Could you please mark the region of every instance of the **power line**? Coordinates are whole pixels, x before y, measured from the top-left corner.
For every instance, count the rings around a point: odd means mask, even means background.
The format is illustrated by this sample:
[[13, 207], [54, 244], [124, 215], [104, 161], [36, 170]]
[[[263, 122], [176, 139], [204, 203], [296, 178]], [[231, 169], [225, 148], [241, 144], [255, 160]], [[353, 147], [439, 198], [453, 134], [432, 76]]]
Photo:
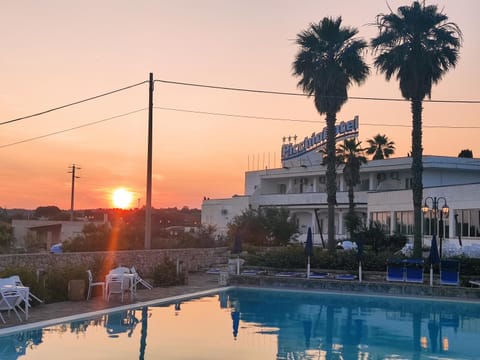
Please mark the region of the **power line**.
[[[305, 97], [309, 95], [301, 93], [286, 92], [254, 89], [230, 87], [193, 83], [156, 79], [155, 82], [177, 85], [207, 88], [222, 90], [247, 92], [291, 96], [300, 96]], [[104, 93], [91, 97], [53, 108], [36, 113], [2, 122], [0, 122], [0, 126], [42, 115], [86, 102], [106, 96], [132, 88], [149, 82], [147, 81], [143, 81], [138, 83]], [[357, 100], [384, 101], [406, 102], [406, 99], [394, 98], [368, 97], [360, 97], [352, 96], [348, 99]], [[480, 100], [427, 100], [422, 101], [429, 103], [448, 103], [471, 104], [479, 104]], [[462, 127], [454, 127], [458, 129]], [[335, 96], [328, 96], [332, 98]]]
[[[307, 97], [309, 95], [302, 93], [285, 92], [265, 90], [242, 88], [231, 87], [212, 85], [196, 83], [191, 83], [158, 79], [155, 82], [177, 85], [186, 86], [223, 90], [245, 92], [268, 94], [276, 95], [297, 96]], [[366, 97], [350, 96], [347, 99], [358, 100], [384, 101], [405, 102], [411, 101], [410, 100], [399, 98]], [[450, 103], [473, 104], [480, 104], [480, 100], [436, 100], [426, 99], [422, 102], [435, 103]], [[336, 96], [322, 96], [325, 98], [336, 98]]]
[[[318, 123], [321, 121], [317, 120], [295, 119], [288, 118], [266, 117], [253, 115], [233, 114], [229, 113], [209, 112], [176, 108], [164, 107], [154, 107], [154, 109], [170, 111], [196, 114], [218, 116], [230, 117], [243, 118], [264, 120], [281, 121], [290, 122], [313, 123]], [[480, 126], [460, 126], [438, 125], [425, 125], [424, 123], [423, 127], [428, 128], [435, 128], [458, 129], [480, 129]], [[401, 127], [410, 128], [412, 125], [396, 124], [390, 124], [368, 123], [363, 122], [360, 124], [367, 126], [374, 126], [397, 127]]]
[[[265, 120], [280, 121], [294, 122], [311, 123], [319, 123], [319, 120], [294, 119], [288, 118], [265, 117], [261, 116], [236, 114], [212, 112], [208, 112], [175, 108], [163, 107], [154, 107], [154, 109], [169, 111], [206, 115], [230, 117]], [[147, 107], [129, 112], [92, 122], [46, 134], [2, 145], [0, 145], [0, 149], [52, 136], [86, 127], [92, 126], [101, 123], [147, 110]], [[431, 125], [425, 125], [424, 123], [423, 127], [428, 128], [464, 129], [480, 129], [480, 126], [453, 126]], [[406, 128], [410, 128], [410, 125], [396, 124], [388, 124], [368, 123], [362, 122], [362, 125], [367, 126], [403, 127]]]
[[86, 127], [92, 126], [97, 124], [115, 119], [133, 114], [146, 110], [148, 108], [139, 109], [125, 113], [114, 116], [96, 121], [84, 124], [74, 127], [57, 131], [52, 133], [46, 134], [39, 136], [22, 140], [8, 144], [0, 145], [0, 149], [36, 140], [52, 136]]
[[147, 80], [142, 82], [138, 83], [121, 88], [91, 97], [70, 103], [43, 111], [29, 115], [10, 120], [2, 122], [0, 122], [0, 125], [3, 125], [38, 116], [43, 115], [55, 111], [68, 107], [80, 104], [89, 101], [113, 94], [119, 92], [138, 86], [149, 82]]
[[314, 120], [296, 119], [286, 118], [266, 117], [251, 115], [231, 114], [227, 113], [209, 112], [200, 111], [183, 109], [176, 108], [162, 107], [154, 107], [154, 109], [165, 110], [170, 111], [190, 113], [206, 115], [221, 116], [230, 117], [245, 118], [265, 120], [282, 121], [295, 122], [314, 123], [318, 123], [320, 120]]

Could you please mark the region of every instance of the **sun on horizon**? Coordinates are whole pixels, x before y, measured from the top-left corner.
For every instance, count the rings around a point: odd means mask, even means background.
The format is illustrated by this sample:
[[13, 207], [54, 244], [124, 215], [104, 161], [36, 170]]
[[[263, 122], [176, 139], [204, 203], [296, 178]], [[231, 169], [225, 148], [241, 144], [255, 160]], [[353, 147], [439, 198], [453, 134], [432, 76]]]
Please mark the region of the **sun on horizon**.
[[113, 191], [112, 196], [112, 202], [115, 208], [125, 209], [130, 208], [133, 200], [133, 193], [130, 191], [124, 188], [117, 188]]

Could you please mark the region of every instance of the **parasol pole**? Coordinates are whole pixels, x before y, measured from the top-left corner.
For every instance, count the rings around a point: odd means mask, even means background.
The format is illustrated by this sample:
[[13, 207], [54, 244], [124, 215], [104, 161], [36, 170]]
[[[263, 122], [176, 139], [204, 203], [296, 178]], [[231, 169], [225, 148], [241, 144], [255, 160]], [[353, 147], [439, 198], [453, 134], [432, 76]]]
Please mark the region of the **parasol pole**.
[[307, 269], [307, 278], [310, 278], [310, 255], [308, 256]]
[[240, 275], [240, 260], [238, 254], [237, 257], [237, 265], [236, 274], [239, 275]]
[[430, 264], [430, 287], [434, 286], [433, 285], [433, 266], [434, 265]]
[[362, 264], [360, 260], [359, 263], [359, 282], [362, 282]]

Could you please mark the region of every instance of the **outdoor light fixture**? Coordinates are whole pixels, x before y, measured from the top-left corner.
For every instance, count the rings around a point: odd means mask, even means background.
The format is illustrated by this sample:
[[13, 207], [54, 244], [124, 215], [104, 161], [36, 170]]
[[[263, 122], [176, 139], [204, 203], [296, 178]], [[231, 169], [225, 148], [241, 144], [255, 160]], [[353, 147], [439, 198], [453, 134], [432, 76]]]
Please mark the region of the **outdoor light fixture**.
[[[422, 212], [425, 214], [429, 212], [431, 210], [435, 218], [438, 214], [438, 210], [441, 210], [441, 217], [449, 218], [448, 217], [449, 213], [449, 208], [447, 202], [447, 200], [443, 197], [427, 197], [424, 201], [424, 205], [422, 208]], [[440, 201], [443, 201], [443, 206], [439, 209], [440, 203]], [[430, 202], [431, 203], [431, 207], [427, 204]]]
[[[437, 235], [437, 216], [440, 211], [440, 224], [443, 225], [443, 218], [448, 218], [449, 213], [449, 209], [447, 201], [444, 197], [427, 197], [424, 201], [424, 206], [422, 207], [422, 211], [425, 215], [430, 211], [432, 211], [434, 222], [434, 231], [433, 235]], [[442, 256], [442, 237], [444, 236], [440, 236], [440, 250], [439, 248], [440, 255], [440, 259]], [[439, 206], [443, 200], [443, 206], [441, 207]]]

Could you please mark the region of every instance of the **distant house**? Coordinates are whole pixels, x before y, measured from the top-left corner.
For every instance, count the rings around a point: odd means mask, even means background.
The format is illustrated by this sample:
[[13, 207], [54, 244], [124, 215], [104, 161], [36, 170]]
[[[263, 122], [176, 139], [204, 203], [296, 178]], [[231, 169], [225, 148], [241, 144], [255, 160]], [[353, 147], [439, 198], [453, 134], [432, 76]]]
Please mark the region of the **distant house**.
[[[18, 248], [26, 248], [27, 246], [28, 239], [34, 240], [36, 244], [39, 244], [40, 249], [49, 250], [52, 245], [62, 243], [68, 239], [82, 234], [82, 231], [86, 223], [85, 221], [67, 221], [45, 220], [21, 220], [13, 219], [12, 223], [14, 240], [13, 247]], [[100, 224], [104, 222], [94, 222]]]

